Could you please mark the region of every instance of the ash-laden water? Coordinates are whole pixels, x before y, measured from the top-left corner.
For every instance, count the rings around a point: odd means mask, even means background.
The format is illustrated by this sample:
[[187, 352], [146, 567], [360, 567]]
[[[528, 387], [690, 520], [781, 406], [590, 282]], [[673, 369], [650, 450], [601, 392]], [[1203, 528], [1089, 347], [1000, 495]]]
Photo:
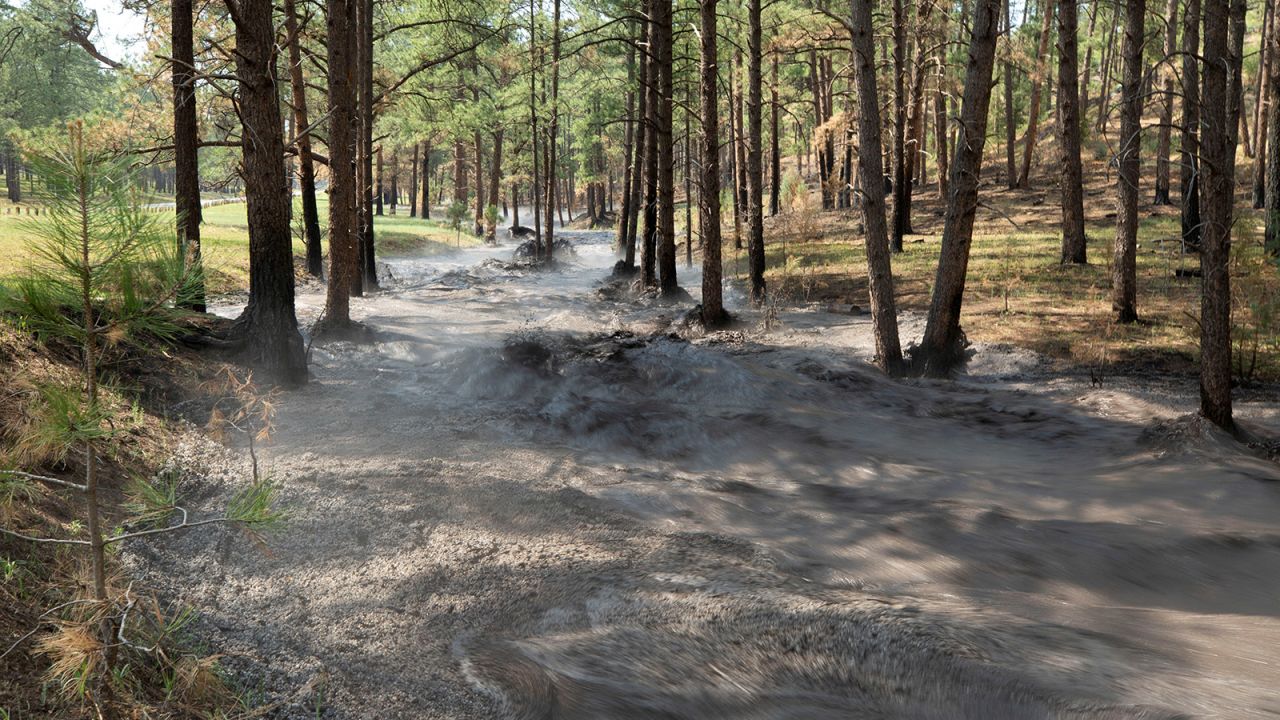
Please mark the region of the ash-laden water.
[[[1183, 417], [1195, 404], [1193, 383], [1112, 379], [1104, 389], [1011, 347], [979, 347], [965, 377], [955, 382], [889, 381], [865, 363], [872, 350], [868, 317], [816, 307], [785, 310], [766, 323], [729, 292], [740, 325], [708, 336], [681, 322], [689, 308], [633, 294], [623, 284], [599, 293], [614, 261], [609, 233], [567, 233], [576, 255], [550, 272], [511, 260], [512, 246], [464, 250], [449, 258], [391, 259], [393, 289], [352, 302], [374, 343], [319, 342], [312, 351], [316, 383], [282, 398], [267, 465], [284, 481], [289, 527], [269, 541], [270, 553], [231, 531], [165, 537], [128, 547], [137, 573], [203, 614], [201, 629], [231, 667], [277, 705], [275, 717], [422, 718], [1264, 718], [1280, 714], [1274, 687], [1280, 660], [1280, 470]], [[179, 450], [211, 504], [235, 489], [239, 461], [205, 443]], [[1255, 429], [1280, 425], [1275, 403], [1251, 402], [1238, 411]], [[904, 334], [919, 334], [919, 319], [906, 316]]]

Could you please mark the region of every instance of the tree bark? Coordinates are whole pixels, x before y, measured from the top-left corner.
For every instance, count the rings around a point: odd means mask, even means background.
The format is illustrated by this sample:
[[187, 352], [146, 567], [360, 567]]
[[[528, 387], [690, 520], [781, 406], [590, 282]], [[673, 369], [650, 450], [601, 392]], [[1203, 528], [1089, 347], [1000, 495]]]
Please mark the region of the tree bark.
[[1264, 209], [1266, 200], [1266, 175], [1269, 140], [1268, 124], [1270, 116], [1270, 105], [1274, 104], [1276, 96], [1273, 92], [1269, 79], [1276, 62], [1273, 38], [1277, 34], [1274, 2], [1265, 2], [1262, 49], [1262, 58], [1259, 69], [1259, 79], [1255, 109], [1255, 144], [1256, 148], [1254, 174], [1252, 189], [1252, 204], [1255, 209]]
[[361, 199], [364, 210], [360, 215], [361, 222], [359, 228], [360, 267], [364, 273], [360, 283], [360, 290], [376, 290], [378, 283], [377, 279], [374, 220], [372, 209], [373, 135], [375, 122], [373, 80], [373, 50], [374, 36], [373, 27], [374, 9], [373, 0], [362, 0], [357, 9], [359, 28], [357, 43], [359, 78], [358, 95], [360, 132], [361, 130], [359, 157], [363, 165], [362, 177], [366, 186], [361, 190]]
[[556, 158], [559, 122], [558, 94], [559, 90], [559, 65], [561, 53], [560, 21], [561, 9], [561, 0], [553, 0], [553, 21], [550, 120], [547, 128], [545, 182], [546, 223], [544, 263], [549, 264], [554, 263], [554, 214], [557, 208], [557, 194], [558, 166]]
[[780, 112], [779, 89], [779, 52], [775, 49], [772, 57], [771, 68], [771, 140], [770, 161], [771, 165], [770, 200], [770, 216], [777, 216], [780, 211], [780, 198], [782, 181], [779, 116]]
[[949, 168], [948, 123], [947, 113], [948, 97], [946, 91], [946, 47], [944, 43], [949, 40], [947, 26], [947, 13], [944, 12], [941, 18], [940, 37], [943, 42], [939, 44], [935, 59], [936, 81], [936, 91], [934, 99], [934, 112], [936, 144], [935, 155], [937, 168], [939, 197], [945, 199], [948, 193]]
[[423, 143], [423, 148], [421, 164], [421, 218], [430, 220], [431, 197], [430, 193], [432, 141], [429, 139]]
[[885, 203], [884, 175], [881, 152], [882, 134], [876, 71], [873, 31], [873, 0], [851, 0], [851, 41], [858, 99], [858, 136], [861, 151], [857, 155], [861, 189], [857, 195], [860, 199], [864, 225], [870, 300], [876, 349], [876, 362], [888, 375], [895, 376], [902, 373], [903, 363], [897, 324]]
[[893, 0], [892, 15], [894, 43], [893, 54], [894, 100], [893, 171], [894, 175], [893, 188], [894, 196], [891, 244], [892, 253], [903, 252], [903, 236], [912, 232], [908, 204], [910, 178], [907, 173], [907, 114], [906, 77], [907, 73], [905, 52], [907, 43], [904, 10], [904, 0]]
[[236, 323], [237, 333], [245, 339], [246, 361], [272, 380], [291, 385], [307, 382], [306, 360], [294, 310], [294, 284], [290, 220], [291, 200], [285, 173], [283, 128], [280, 111], [276, 67], [274, 27], [271, 0], [241, 0], [236, 28], [236, 71], [239, 84], [239, 105], [242, 122], [243, 175], [247, 205], [250, 260], [250, 283], [248, 304]]
[[375, 194], [375, 214], [381, 217], [384, 213], [384, 201], [386, 197], [386, 193], [384, 185], [384, 160], [383, 149], [380, 144], [375, 152], [376, 157]]
[[985, 139], [1001, 0], [975, 0], [974, 13], [960, 117], [960, 137], [956, 145], [951, 180], [951, 194], [947, 200], [940, 258], [925, 333], [912, 360], [924, 374], [937, 376], [946, 374], [962, 360], [963, 338], [959, 323], [978, 196], [978, 188]]
[[657, 283], [656, 265], [658, 168], [657, 131], [659, 70], [656, 54], [657, 33], [654, 6], [665, 0], [649, 0], [646, 5], [647, 14], [650, 19], [646, 24], [648, 41], [646, 61], [648, 65], [646, 92], [646, 122], [647, 129], [645, 149], [644, 192], [644, 219], [641, 249], [641, 281], [644, 287], [654, 287]]
[[[302, 201], [303, 223], [308, 273], [315, 277], [321, 277], [323, 270], [323, 256], [316, 193], [315, 173], [310, 132], [299, 135], [297, 143], [300, 189]], [[285, 5], [286, 32], [290, 38], [289, 59], [291, 90], [295, 127], [300, 134], [309, 124], [305, 81], [302, 69], [301, 40], [297, 20], [295, 0], [286, 0]]]
[[[489, 184], [489, 194], [492, 205], [497, 205], [500, 189], [503, 145], [505, 132], [500, 128], [492, 132], [493, 146]], [[486, 228], [485, 241], [491, 245], [496, 245], [497, 219], [495, 212], [491, 221], [486, 208]]]
[[1178, 0], [1169, 0], [1166, 9], [1166, 17], [1165, 54], [1168, 59], [1161, 67], [1162, 86], [1162, 102], [1156, 154], [1155, 188], [1153, 201], [1155, 205], [1171, 205], [1170, 158], [1176, 76], [1172, 64], [1177, 48], [1177, 24]]
[[360, 142], [355, 71], [357, 3], [364, 0], [327, 0], [327, 51], [329, 114], [329, 238], [330, 272], [326, 301], [324, 324], [340, 328], [350, 324], [349, 298], [354, 276], [358, 274], [358, 225], [357, 146]]
[[202, 218], [199, 180], [198, 135], [193, 38], [193, 0], [174, 0], [171, 5], [172, 74], [174, 118], [175, 208], [176, 212], [178, 246], [184, 260], [193, 273], [197, 283], [194, 294], [189, 298], [191, 309], [197, 312], [206, 311], [201, 259], [200, 225]]
[[[1202, 274], [1200, 391], [1202, 415], [1226, 430], [1233, 430], [1231, 392], [1231, 309], [1229, 261], [1234, 183], [1235, 129], [1238, 125], [1231, 113], [1240, 109], [1231, 75], [1238, 75], [1240, 55], [1229, 57], [1227, 2], [1207, 2], [1204, 16], [1204, 50], [1207, 60], [1203, 67], [1203, 121], [1200, 141], [1203, 177], [1204, 225], [1200, 257]], [[1243, 0], [1233, 0], [1232, 9], [1245, 7]]]
[[1265, 133], [1267, 137], [1264, 191], [1264, 248], [1272, 258], [1280, 257], [1280, 54], [1280, 18], [1273, 18], [1273, 26], [1268, 40], [1269, 50], [1273, 57], [1266, 80], [1272, 100], [1267, 110]]
[[664, 0], [660, 0], [654, 4], [654, 23], [656, 27], [658, 41], [655, 47], [659, 68], [659, 96], [656, 133], [658, 160], [658, 230], [659, 234], [658, 259], [658, 269], [660, 290], [665, 296], [677, 291], [674, 217], [675, 205], [673, 127], [673, 54], [672, 45], [673, 29], [672, 4]]
[[637, 42], [645, 42], [644, 50], [639, 58], [637, 97], [637, 108], [634, 122], [635, 132], [634, 158], [630, 169], [631, 181], [630, 215], [625, 243], [622, 270], [628, 274], [633, 274], [636, 270], [637, 235], [643, 210], [647, 216], [646, 194], [646, 172], [650, 138], [648, 127], [648, 102], [650, 81], [649, 70], [650, 65], [647, 41], [648, 33], [648, 21], [641, 21], [637, 30]]
[[1010, 0], [1003, 0], [1003, 26], [1006, 37], [1002, 63], [1003, 77], [1006, 169], [1006, 184], [1009, 189], [1015, 189], [1017, 185], [1016, 144], [1016, 131], [1017, 121], [1013, 101], [1014, 97], [1012, 51], [1012, 35], [1010, 9]]
[[1182, 230], [1182, 241], [1185, 249], [1198, 249], [1200, 241], [1199, 157], [1200, 151], [1198, 139], [1200, 123], [1199, 66], [1199, 31], [1201, 16], [1201, 0], [1186, 0], [1186, 7], [1183, 18], [1182, 61], [1182, 121], [1180, 141], [1180, 191]]
[[1027, 130], [1024, 140], [1024, 149], [1023, 160], [1017, 186], [1024, 188], [1029, 187], [1029, 175], [1033, 153], [1038, 138], [1042, 91], [1049, 52], [1049, 42], [1054, 12], [1054, 0], [1042, 0], [1042, 24], [1039, 39], [1035, 76], [1032, 82]]
[[1137, 320], [1136, 295], [1136, 261], [1140, 159], [1142, 92], [1142, 61], [1145, 26], [1145, 0], [1126, 0], [1125, 15], [1120, 133], [1115, 163], [1117, 167], [1117, 224], [1112, 263], [1112, 306], [1118, 322], [1129, 323]]
[[702, 122], [701, 142], [700, 201], [699, 218], [703, 252], [702, 265], [702, 295], [701, 316], [705, 326], [713, 327], [724, 323], [727, 317], [723, 307], [722, 290], [722, 242], [720, 234], [720, 194], [718, 81], [717, 0], [700, 0], [700, 106]]
[[632, 219], [632, 189], [633, 167], [636, 163], [636, 93], [635, 89], [636, 75], [635, 59], [636, 53], [635, 44], [627, 43], [627, 91], [625, 101], [625, 122], [623, 156], [623, 180], [621, 209], [617, 219], [617, 233], [615, 241], [615, 251], [619, 254], [625, 253]]
[[764, 276], [765, 268], [765, 254], [763, 220], [762, 116], [762, 47], [761, 0], [748, 0], [747, 122], [748, 126], [746, 135], [747, 175], [748, 259], [752, 301], [757, 304], [764, 303], [766, 289]]
[[412, 147], [410, 170], [409, 200], [410, 218], [417, 217], [418, 211], [418, 174], [420, 142], [415, 142]]
[[1058, 6], [1058, 121], [1060, 138], [1062, 214], [1062, 243], [1061, 264], [1083, 264], [1087, 262], [1087, 243], [1084, 223], [1080, 127], [1081, 123], [1078, 90], [1078, 0], [1063, 0]]

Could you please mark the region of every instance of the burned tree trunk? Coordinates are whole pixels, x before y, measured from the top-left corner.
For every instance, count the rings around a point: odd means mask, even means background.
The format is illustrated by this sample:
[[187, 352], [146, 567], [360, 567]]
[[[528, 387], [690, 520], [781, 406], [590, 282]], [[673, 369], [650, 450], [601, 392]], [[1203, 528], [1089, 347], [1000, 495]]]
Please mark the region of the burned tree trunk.
[[244, 338], [247, 361], [272, 379], [289, 385], [307, 382], [306, 360], [294, 310], [294, 284], [290, 220], [291, 204], [285, 173], [283, 128], [279, 106], [272, 4], [269, 0], [241, 0], [236, 28], [236, 71], [239, 84], [239, 106], [242, 123], [243, 175], [247, 204], [250, 262], [249, 301], [236, 323], [236, 333]]
[[727, 319], [723, 306], [720, 222], [720, 186], [718, 105], [717, 0], [700, 0], [701, 31], [700, 36], [700, 102], [702, 122], [701, 144], [700, 201], [699, 216], [703, 250], [702, 304], [701, 315], [704, 325], [711, 327], [721, 324]]
[[201, 269], [201, 246], [200, 241], [201, 205], [199, 180], [198, 137], [193, 39], [193, 0], [174, 0], [171, 5], [172, 51], [173, 57], [171, 69], [174, 104], [174, 136], [175, 204], [179, 250], [193, 272], [198, 285], [190, 299], [190, 309], [203, 313], [206, 309]]

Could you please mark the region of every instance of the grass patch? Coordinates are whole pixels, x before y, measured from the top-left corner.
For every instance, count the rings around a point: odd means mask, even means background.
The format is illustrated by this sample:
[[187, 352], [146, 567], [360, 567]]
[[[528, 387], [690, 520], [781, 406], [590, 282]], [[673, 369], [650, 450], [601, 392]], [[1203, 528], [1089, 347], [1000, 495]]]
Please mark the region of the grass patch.
[[[246, 290], [248, 285], [248, 224], [245, 203], [231, 203], [204, 208], [201, 229], [202, 251], [205, 259], [208, 291], [214, 295]], [[404, 213], [395, 216], [385, 215], [375, 218], [375, 242], [378, 253], [384, 255], [445, 253], [460, 244], [454, 230], [442, 222], [410, 217]], [[5, 201], [0, 207], [0, 278], [16, 275], [29, 263], [28, 241], [24, 227], [26, 222], [41, 222], [41, 216], [27, 213], [37, 211], [38, 205], [23, 204], [17, 207]], [[306, 252], [300, 230], [301, 200], [295, 197], [293, 251], [299, 265]], [[326, 224], [328, 211], [327, 197], [321, 195], [318, 199], [322, 236], [327, 238]], [[479, 241], [464, 228], [460, 240], [462, 246], [476, 245]], [[174, 210], [157, 208], [157, 212], [171, 223]], [[158, 198], [155, 202], [165, 202], [172, 199]]]
[[[1052, 357], [1093, 366], [1130, 365], [1179, 374], [1197, 371], [1200, 278], [1177, 273], [1199, 270], [1199, 257], [1182, 252], [1178, 209], [1142, 205], [1137, 262], [1139, 324], [1115, 324], [1110, 301], [1111, 248], [1115, 233], [1113, 192], [1099, 167], [1085, 185], [1089, 266], [1060, 266], [1060, 210], [1052, 178], [1039, 178], [1030, 191], [984, 186], [975, 231], [967, 278], [962, 324], [970, 340], [1024, 346]], [[766, 220], [767, 284], [784, 301], [867, 304], [866, 258], [860, 221], [853, 211], [816, 212], [810, 203]], [[1276, 316], [1280, 314], [1280, 277], [1261, 249], [1262, 219], [1242, 195], [1238, 202], [1232, 261], [1237, 379], [1244, 382], [1280, 380], [1280, 352]], [[943, 206], [933, 185], [917, 190], [912, 212], [916, 234], [907, 237], [904, 251], [892, 257], [896, 293], [901, 310], [927, 312], [938, 263]], [[746, 281], [746, 256], [725, 247], [726, 273]]]

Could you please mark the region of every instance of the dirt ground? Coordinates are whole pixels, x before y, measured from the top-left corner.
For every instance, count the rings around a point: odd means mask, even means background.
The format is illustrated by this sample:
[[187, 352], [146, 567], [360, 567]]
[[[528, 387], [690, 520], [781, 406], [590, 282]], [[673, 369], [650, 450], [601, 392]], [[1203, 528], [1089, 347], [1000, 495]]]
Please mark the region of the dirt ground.
[[[965, 373], [954, 381], [889, 381], [870, 368], [869, 317], [829, 312], [822, 302], [758, 313], [729, 298], [740, 325], [704, 338], [685, 331], [682, 310], [599, 291], [612, 258], [606, 234], [578, 232], [578, 260], [553, 272], [531, 272], [507, 262], [511, 248], [467, 250], [446, 259], [393, 259], [394, 287], [353, 306], [375, 343], [316, 342], [313, 384], [283, 396], [264, 466], [283, 482], [288, 524], [264, 542], [224, 529], [129, 543], [124, 560], [141, 581], [200, 612], [199, 637], [223, 656], [249, 700], [277, 718], [1265, 718], [1280, 714], [1275, 686], [1280, 659], [1280, 468], [1194, 419], [1195, 382], [1175, 376], [1092, 378], [1010, 345], [978, 345]], [[215, 508], [243, 480], [244, 453], [194, 437], [173, 450], [199, 503]], [[1280, 433], [1280, 403], [1257, 392], [1237, 409], [1243, 424], [1257, 433]], [[920, 317], [904, 315], [904, 338], [919, 337]], [[322, 297], [302, 296], [303, 316], [317, 312]], [[682, 269], [682, 285], [697, 287], [697, 273]]]

